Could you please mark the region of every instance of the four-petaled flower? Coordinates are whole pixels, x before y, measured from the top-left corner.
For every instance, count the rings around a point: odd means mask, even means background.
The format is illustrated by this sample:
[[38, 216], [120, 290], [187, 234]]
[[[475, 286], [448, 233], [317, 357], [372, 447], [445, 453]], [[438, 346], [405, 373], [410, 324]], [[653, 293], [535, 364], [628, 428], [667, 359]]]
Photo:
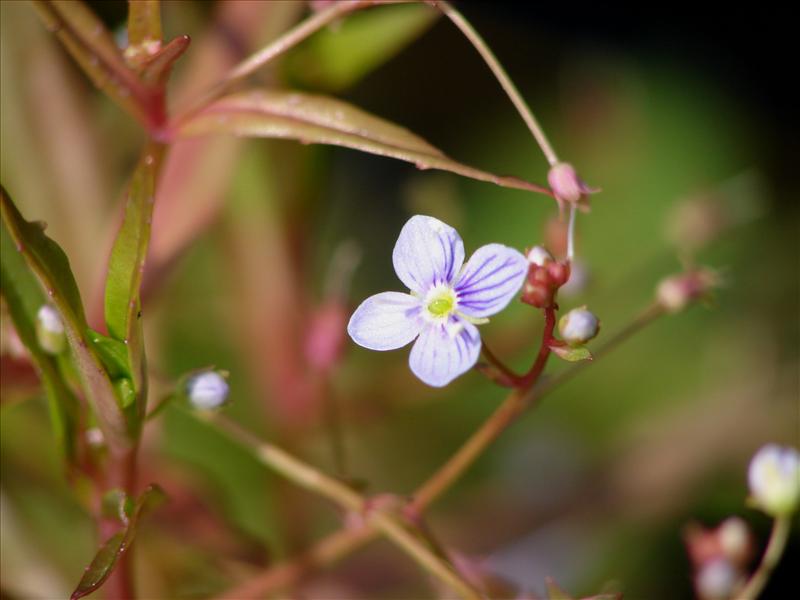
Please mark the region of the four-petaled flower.
[[440, 388], [471, 368], [477, 361], [481, 346], [480, 334], [475, 326], [505, 308], [521, 287], [528, 271], [528, 261], [522, 253], [500, 244], [489, 244], [478, 249], [464, 266], [464, 247], [461, 238], [453, 228], [433, 217], [417, 215], [404, 224], [393, 252], [393, 265], [398, 278], [410, 289], [410, 293], [383, 292], [366, 299], [353, 314], [348, 325], [348, 332], [354, 341], [365, 348], [382, 351], [400, 348], [417, 338], [409, 356], [409, 364], [413, 373], [424, 382]]

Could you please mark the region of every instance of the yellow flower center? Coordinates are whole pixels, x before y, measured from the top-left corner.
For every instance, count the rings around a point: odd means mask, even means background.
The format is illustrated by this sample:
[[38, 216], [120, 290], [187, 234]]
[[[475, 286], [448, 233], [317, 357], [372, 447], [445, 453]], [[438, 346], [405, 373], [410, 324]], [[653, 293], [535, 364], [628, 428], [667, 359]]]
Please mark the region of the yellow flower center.
[[447, 317], [455, 310], [457, 303], [457, 298], [455, 292], [445, 285], [440, 285], [433, 289], [428, 295], [426, 303], [426, 307], [431, 316], [437, 319], [441, 319]]

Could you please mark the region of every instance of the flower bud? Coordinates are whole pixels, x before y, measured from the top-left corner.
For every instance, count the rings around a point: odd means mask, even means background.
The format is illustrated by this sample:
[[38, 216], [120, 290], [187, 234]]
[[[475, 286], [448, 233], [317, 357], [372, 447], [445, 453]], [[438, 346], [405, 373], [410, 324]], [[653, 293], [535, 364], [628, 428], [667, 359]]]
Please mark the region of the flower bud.
[[710, 292], [720, 284], [720, 279], [716, 272], [709, 269], [701, 268], [664, 278], [659, 284], [656, 290], [656, 298], [659, 304], [668, 312], [675, 313], [684, 309], [692, 302], [709, 296]]
[[715, 559], [703, 565], [696, 575], [695, 584], [698, 596], [703, 600], [726, 600], [730, 598], [738, 584], [741, 576], [737, 569], [728, 561], [720, 558], [721, 559]]
[[760, 449], [751, 460], [748, 471], [748, 477], [751, 499], [761, 510], [774, 517], [789, 515], [796, 509], [800, 498], [800, 453], [794, 448], [768, 444]]
[[559, 320], [559, 331], [564, 341], [571, 346], [578, 346], [584, 344], [594, 338], [599, 333], [599, 321], [595, 315], [584, 307], [580, 307], [570, 311]]
[[554, 260], [552, 255], [545, 247], [536, 245], [527, 252], [527, 258], [530, 263], [540, 267], [545, 266], [545, 264]]
[[206, 371], [193, 376], [188, 380], [186, 390], [188, 399], [191, 405], [195, 408], [205, 410], [209, 410], [218, 408], [226, 402], [229, 391], [229, 387], [224, 376], [220, 373], [216, 371]]
[[735, 517], [731, 517], [727, 519], [717, 528], [716, 533], [720, 548], [724, 556], [734, 564], [743, 566], [746, 565], [750, 557], [752, 549], [752, 542], [750, 532], [747, 525], [741, 518]]
[[37, 338], [40, 345], [44, 351], [50, 354], [60, 354], [64, 349], [66, 344], [66, 340], [63, 323], [60, 315], [56, 309], [49, 305], [45, 304], [39, 310], [37, 314], [36, 329]]
[[573, 166], [567, 163], [558, 163], [550, 169], [548, 176], [548, 182], [556, 197], [560, 201], [565, 201], [571, 204], [578, 204], [582, 199], [590, 194], [595, 193], [600, 190], [589, 187], [577, 174]]

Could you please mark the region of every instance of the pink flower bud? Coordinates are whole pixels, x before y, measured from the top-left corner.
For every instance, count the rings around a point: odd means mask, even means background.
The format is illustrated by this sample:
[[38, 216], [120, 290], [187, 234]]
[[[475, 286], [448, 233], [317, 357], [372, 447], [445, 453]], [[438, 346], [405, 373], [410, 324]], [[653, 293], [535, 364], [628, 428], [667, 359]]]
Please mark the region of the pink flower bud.
[[662, 307], [669, 312], [673, 313], [681, 311], [694, 301], [708, 296], [713, 289], [719, 285], [719, 277], [715, 272], [708, 269], [698, 269], [664, 278], [659, 284], [656, 291], [656, 299]]
[[305, 352], [308, 362], [315, 368], [321, 371], [325, 371], [334, 367], [341, 356], [345, 340], [344, 334], [346, 330], [347, 316], [343, 307], [337, 302], [332, 302], [321, 308], [313, 317], [305, 342]]
[[[551, 188], [559, 202], [567, 202], [571, 204], [578, 204], [588, 195], [595, 193], [600, 190], [589, 187], [577, 174], [573, 166], [567, 163], [559, 163], [550, 168], [548, 175], [548, 181]], [[588, 204], [584, 203], [582, 208], [588, 208]]]

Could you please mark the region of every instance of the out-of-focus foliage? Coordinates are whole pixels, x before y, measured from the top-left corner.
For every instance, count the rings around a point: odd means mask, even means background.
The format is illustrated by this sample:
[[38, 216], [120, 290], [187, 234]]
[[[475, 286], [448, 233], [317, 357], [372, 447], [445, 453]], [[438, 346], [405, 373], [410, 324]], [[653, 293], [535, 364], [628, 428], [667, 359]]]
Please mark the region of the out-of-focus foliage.
[[[519, 8], [519, 20], [466, 4], [463, 8], [499, 55], [564, 157], [603, 192], [592, 198], [592, 213], [579, 216], [578, 254], [588, 273], [587, 286], [560, 301], [563, 310], [587, 303], [603, 322], [599, 344], [652, 299], [657, 282], [689, 260], [719, 268], [725, 284], [712, 305], [662, 319], [559, 389], [504, 435], [429, 515], [438, 538], [505, 578], [543, 594], [548, 575], [576, 595], [621, 590], [630, 598], [691, 598], [690, 568], [681, 544], [681, 528], [692, 518], [714, 525], [732, 513], [746, 518], [763, 544], [769, 522], [744, 506], [746, 461], [765, 440], [797, 444], [798, 354], [796, 244], [797, 212], [765, 150], [778, 142], [766, 101], [737, 98], [706, 62], [557, 33], [530, 8]], [[408, 215], [431, 214], [458, 228], [469, 248], [496, 241], [520, 248], [552, 243], [556, 207], [547, 198], [351, 151], [280, 140], [211, 139], [180, 141], [165, 159], [141, 306], [151, 374], [152, 405], [182, 373], [211, 364], [230, 372], [230, 416], [345, 480], [364, 481], [368, 493], [408, 493], [442, 463], [501, 401], [505, 392], [471, 372], [443, 390], [426, 389], [408, 370], [404, 352], [371, 353], [349, 344], [331, 378], [314, 369], [307, 343], [324, 307], [346, 312], [370, 293], [400, 288], [391, 268], [391, 247]], [[25, 3], [0, 2], [0, 176], [26, 218], [48, 222], [47, 233], [65, 249], [85, 304], [87, 325], [104, 332], [103, 287], [113, 240], [123, 219], [124, 192], [141, 150], [142, 137], [133, 119], [92, 88]], [[301, 85], [310, 93], [328, 93], [401, 124], [468, 164], [544, 182], [547, 164], [472, 48], [424, 7], [391, 7], [367, 11], [312, 38], [256, 77], [265, 88]], [[136, 547], [140, 597], [207, 597], [247, 578], [339, 526], [338, 513], [263, 469], [249, 454], [175, 406], [147, 425], [140, 463], [142, 481], [159, 481], [171, 500], [138, 528]], [[13, 335], [3, 322], [2, 422], [2, 590], [17, 597], [67, 597], [93, 554], [92, 527], [66, 481], [42, 391], [15, 392], [24, 361], [12, 357]], [[193, 40], [170, 89], [180, 106], [231, 65], [299, 20], [306, 8], [298, 3], [207, 3], [163, 2], [163, 29], [168, 40], [188, 32]], [[428, 584], [404, 557], [377, 543], [303, 585], [307, 597], [391, 598], [433, 595]], [[540, 317], [517, 302], [481, 330], [495, 351], [521, 370], [531, 362], [540, 333]], [[327, 286], [336, 252], [347, 242], [357, 244], [362, 257], [344, 299]], [[116, 33], [124, 30], [124, 3], [94, 3]], [[796, 535], [769, 595], [779, 598], [800, 543]], [[61, 385], [48, 358], [36, 357], [44, 385]], [[8, 310], [33, 315], [31, 300], [8, 298]], [[10, 243], [3, 230], [4, 289]], [[131, 314], [111, 318], [127, 328]]]

